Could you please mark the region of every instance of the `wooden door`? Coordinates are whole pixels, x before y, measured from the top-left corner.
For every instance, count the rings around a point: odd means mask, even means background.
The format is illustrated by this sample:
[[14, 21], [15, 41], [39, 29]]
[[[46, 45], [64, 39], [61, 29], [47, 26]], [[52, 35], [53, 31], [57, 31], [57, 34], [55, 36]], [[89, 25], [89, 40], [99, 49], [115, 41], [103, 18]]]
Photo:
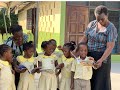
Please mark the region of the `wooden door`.
[[86, 7], [81, 6], [77, 6], [67, 5], [66, 14], [66, 25], [65, 38], [65, 42], [74, 41], [77, 43], [79, 43], [80, 40], [84, 34], [84, 32], [88, 23], [89, 20], [88, 15], [88, 8]]

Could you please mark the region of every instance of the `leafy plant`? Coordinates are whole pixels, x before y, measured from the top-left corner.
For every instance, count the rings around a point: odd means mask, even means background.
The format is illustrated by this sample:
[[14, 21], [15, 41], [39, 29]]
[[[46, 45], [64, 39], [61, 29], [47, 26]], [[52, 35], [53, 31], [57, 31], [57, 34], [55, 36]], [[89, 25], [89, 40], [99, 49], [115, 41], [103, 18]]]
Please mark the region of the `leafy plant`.
[[[0, 14], [0, 33], [3, 33], [1, 34], [5, 33], [5, 26], [3, 14], [3, 11], [1, 9]], [[13, 13], [10, 14], [11, 20], [11, 25], [19, 23], [18, 22], [18, 16]], [[5, 17], [7, 28], [7, 30], [10, 34], [10, 29], [9, 31], [10, 26], [10, 22], [8, 17], [7, 16], [6, 14]]]

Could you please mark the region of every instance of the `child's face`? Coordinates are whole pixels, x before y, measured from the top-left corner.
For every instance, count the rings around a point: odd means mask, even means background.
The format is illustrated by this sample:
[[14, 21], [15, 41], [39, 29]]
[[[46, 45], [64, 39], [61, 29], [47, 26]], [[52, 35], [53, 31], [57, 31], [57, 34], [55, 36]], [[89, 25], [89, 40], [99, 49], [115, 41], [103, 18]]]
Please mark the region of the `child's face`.
[[55, 51], [56, 47], [55, 45], [52, 45], [53, 53]]
[[79, 48], [80, 57], [84, 59], [87, 55], [88, 51], [87, 46], [85, 45], [80, 45]]
[[50, 55], [54, 52], [54, 49], [52, 44], [48, 44], [50, 45], [46, 45], [48, 46], [44, 49], [45, 53], [45, 54]]
[[70, 56], [70, 52], [69, 48], [64, 46], [63, 49], [64, 56], [67, 58]]
[[34, 52], [34, 48], [29, 48], [29, 49], [24, 51], [25, 53], [29, 58], [33, 56]]
[[11, 63], [13, 58], [12, 49], [9, 49], [8, 51], [4, 53], [5, 57], [6, 60]]

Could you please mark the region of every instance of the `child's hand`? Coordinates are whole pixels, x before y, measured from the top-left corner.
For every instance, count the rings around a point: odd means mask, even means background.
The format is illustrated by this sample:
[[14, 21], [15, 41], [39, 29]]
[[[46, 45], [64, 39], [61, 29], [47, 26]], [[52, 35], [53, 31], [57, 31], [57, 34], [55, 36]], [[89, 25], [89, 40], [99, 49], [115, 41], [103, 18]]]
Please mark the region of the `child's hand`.
[[40, 73], [40, 71], [41, 67], [35, 67], [31, 72], [32, 74], [36, 72], [39, 73]]
[[94, 61], [94, 58], [93, 57], [89, 57], [89, 61], [90, 60]]
[[72, 82], [70, 86], [71, 90], [74, 90], [74, 84]]
[[16, 67], [15, 66], [15, 71], [19, 73], [24, 73], [27, 69], [26, 68], [22, 69], [20, 69]]
[[93, 57], [89, 57], [89, 59], [87, 63], [89, 64], [87, 65], [93, 66], [95, 63], [95, 61]]
[[11, 70], [12, 74], [15, 74], [15, 71], [13, 70]]
[[63, 50], [63, 48], [60, 44], [57, 48], [59, 49], [57, 50]]
[[22, 68], [24, 69], [20, 69], [20, 73], [24, 73], [27, 69], [28, 68]]
[[56, 69], [62, 69], [64, 67], [64, 63], [62, 63], [58, 65], [57, 64]]
[[20, 69], [16, 67], [14, 67], [14, 70], [19, 73], [20, 73]]
[[61, 68], [58, 72], [56, 69], [56, 76], [60, 76], [59, 75], [61, 72]]

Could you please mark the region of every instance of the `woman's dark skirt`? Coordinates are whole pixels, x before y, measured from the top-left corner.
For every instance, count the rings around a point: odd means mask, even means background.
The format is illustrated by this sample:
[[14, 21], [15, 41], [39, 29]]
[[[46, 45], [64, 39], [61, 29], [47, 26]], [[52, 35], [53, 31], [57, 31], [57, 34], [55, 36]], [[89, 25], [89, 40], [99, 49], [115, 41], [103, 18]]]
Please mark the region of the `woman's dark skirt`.
[[[91, 90], [111, 90], [111, 80], [110, 76], [111, 66], [111, 56], [109, 56], [102, 64], [102, 66], [98, 69], [97, 70], [93, 69], [93, 75], [91, 81]], [[89, 56], [93, 57], [95, 60], [96, 61], [100, 59], [102, 57], [103, 53], [104, 52], [89, 52], [88, 55]]]

